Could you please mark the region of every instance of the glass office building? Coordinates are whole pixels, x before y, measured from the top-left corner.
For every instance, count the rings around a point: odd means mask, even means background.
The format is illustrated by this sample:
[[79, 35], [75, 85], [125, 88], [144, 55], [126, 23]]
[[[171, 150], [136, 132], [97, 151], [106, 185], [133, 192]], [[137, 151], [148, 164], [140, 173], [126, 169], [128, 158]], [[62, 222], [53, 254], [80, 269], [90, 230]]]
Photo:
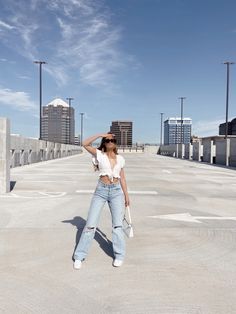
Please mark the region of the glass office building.
[[182, 131], [181, 133], [181, 118], [174, 117], [176, 118], [168, 118], [168, 119], [164, 121], [164, 145], [179, 144], [181, 143], [186, 144], [190, 143], [191, 139], [192, 127], [192, 119], [188, 118], [183, 118]]

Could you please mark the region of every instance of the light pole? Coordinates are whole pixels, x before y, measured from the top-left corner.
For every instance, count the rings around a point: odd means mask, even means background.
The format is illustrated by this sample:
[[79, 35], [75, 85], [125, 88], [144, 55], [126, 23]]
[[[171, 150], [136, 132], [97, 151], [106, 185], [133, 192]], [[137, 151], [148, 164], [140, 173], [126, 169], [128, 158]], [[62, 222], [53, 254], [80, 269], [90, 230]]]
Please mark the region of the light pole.
[[75, 99], [71, 97], [69, 97], [65, 99], [68, 100], [69, 108], [69, 125], [68, 130], [69, 128], [69, 134], [68, 143], [70, 144], [71, 143], [70, 139], [71, 135], [70, 137], [71, 133], [70, 135], [71, 128], [70, 127], [71, 118], [70, 120], [71, 116], [71, 108], [70, 110], [71, 106], [71, 101]]
[[42, 117], [42, 65], [47, 63], [44, 61], [34, 61], [35, 64], [39, 64], [39, 104], [40, 110], [39, 117], [40, 115], [39, 124], [40, 122], [39, 130], [40, 128], [39, 133], [39, 140], [43, 139], [42, 138], [42, 125], [41, 121]]
[[183, 144], [183, 102], [185, 98], [186, 100], [186, 97], [179, 97], [179, 98], [181, 101], [181, 142], [180, 140], [181, 144]]
[[227, 65], [227, 75], [226, 92], [226, 116], [225, 133], [225, 139], [229, 138], [228, 137], [228, 109], [229, 93], [229, 73], [230, 65], [234, 64], [234, 62], [227, 62], [229, 61], [223, 63]]
[[80, 142], [80, 143], [82, 147], [83, 139], [83, 119], [84, 113], [80, 113], [81, 117], [81, 127]]
[[177, 122], [178, 120], [176, 116], [175, 130], [175, 144], [177, 144]]
[[162, 137], [163, 123], [163, 117], [164, 113], [160, 113], [161, 117], [161, 123], [160, 136], [160, 146], [162, 146], [162, 141], [163, 135]]

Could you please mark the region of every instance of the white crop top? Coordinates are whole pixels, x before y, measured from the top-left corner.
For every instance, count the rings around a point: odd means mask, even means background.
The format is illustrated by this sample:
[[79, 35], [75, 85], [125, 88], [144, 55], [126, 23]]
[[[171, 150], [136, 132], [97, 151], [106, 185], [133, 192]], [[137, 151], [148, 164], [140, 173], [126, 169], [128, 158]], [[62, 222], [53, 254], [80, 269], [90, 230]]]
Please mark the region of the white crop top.
[[112, 182], [113, 182], [113, 178], [120, 178], [120, 173], [121, 169], [125, 166], [125, 160], [122, 156], [118, 155], [116, 155], [116, 163], [113, 169], [112, 170], [111, 165], [108, 157], [107, 154], [98, 149], [96, 149], [96, 157], [93, 157], [93, 162], [96, 166], [98, 163], [99, 169], [100, 171], [99, 176], [103, 176], [107, 175], [111, 181]]

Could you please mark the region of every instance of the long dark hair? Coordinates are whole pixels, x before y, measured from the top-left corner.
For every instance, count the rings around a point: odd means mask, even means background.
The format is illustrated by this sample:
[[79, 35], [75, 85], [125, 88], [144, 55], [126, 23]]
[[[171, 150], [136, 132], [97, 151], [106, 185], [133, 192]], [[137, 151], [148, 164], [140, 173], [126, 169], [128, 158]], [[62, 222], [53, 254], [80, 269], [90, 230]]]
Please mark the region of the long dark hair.
[[[100, 151], [106, 152], [106, 147], [105, 143], [106, 137], [103, 137], [101, 141], [100, 146], [96, 149], [102, 150]], [[115, 146], [113, 150], [113, 151], [117, 156], [118, 154], [117, 147]], [[112, 132], [108, 132], [108, 134], [113, 134]]]

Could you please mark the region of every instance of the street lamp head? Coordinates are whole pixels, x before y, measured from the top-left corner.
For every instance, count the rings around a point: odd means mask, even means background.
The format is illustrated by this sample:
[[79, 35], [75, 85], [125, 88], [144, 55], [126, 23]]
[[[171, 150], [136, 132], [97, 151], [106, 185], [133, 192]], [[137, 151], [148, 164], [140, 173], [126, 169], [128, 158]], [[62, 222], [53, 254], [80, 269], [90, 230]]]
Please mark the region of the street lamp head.
[[224, 64], [228, 64], [231, 65], [236, 63], [234, 62], [232, 62], [226, 61], [222, 63]]
[[39, 64], [47, 64], [47, 62], [43, 61], [34, 61], [34, 63]]

